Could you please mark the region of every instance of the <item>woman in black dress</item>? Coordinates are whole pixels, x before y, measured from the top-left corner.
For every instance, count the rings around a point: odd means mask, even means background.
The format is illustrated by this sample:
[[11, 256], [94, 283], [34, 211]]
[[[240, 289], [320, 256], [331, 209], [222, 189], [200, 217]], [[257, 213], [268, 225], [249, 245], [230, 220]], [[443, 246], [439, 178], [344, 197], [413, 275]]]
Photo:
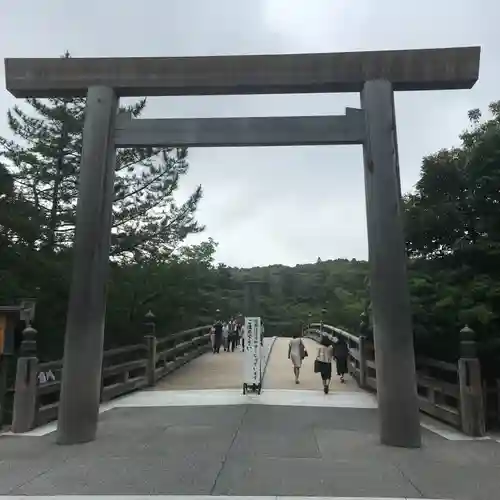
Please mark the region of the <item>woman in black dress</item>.
[[336, 361], [337, 373], [340, 377], [341, 383], [345, 383], [344, 376], [348, 370], [347, 368], [348, 348], [347, 344], [343, 337], [339, 336], [338, 340], [335, 344], [334, 353], [335, 359]]

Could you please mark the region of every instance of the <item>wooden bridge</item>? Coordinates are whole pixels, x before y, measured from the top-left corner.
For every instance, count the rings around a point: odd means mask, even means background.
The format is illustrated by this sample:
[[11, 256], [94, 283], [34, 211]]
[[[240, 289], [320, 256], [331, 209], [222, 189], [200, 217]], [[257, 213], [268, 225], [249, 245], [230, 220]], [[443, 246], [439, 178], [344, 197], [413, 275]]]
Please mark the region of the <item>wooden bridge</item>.
[[[145, 335], [144, 342], [105, 351], [101, 379], [101, 399], [102, 404], [134, 391], [150, 388], [160, 391], [169, 390], [196, 390], [241, 389], [243, 382], [243, 354], [239, 348], [233, 353], [223, 353], [215, 357], [210, 353], [209, 324], [160, 337]], [[500, 422], [500, 395], [498, 388], [482, 386], [477, 359], [462, 359], [454, 363], [417, 357], [417, 386], [421, 411], [473, 437], [485, 435], [486, 422]], [[344, 337], [349, 347], [349, 371], [352, 377], [347, 384], [339, 384], [334, 376], [332, 392], [376, 393], [376, 369], [374, 345], [372, 341], [327, 324], [312, 323], [306, 331], [304, 340], [311, 355], [304, 362], [299, 386], [295, 385], [291, 364], [287, 358], [288, 338], [267, 339], [266, 343], [264, 388], [268, 390], [281, 390], [320, 391], [321, 382], [312, 367], [319, 335]], [[57, 418], [62, 372], [62, 360], [41, 362], [31, 353], [24, 353], [25, 359], [17, 376], [15, 386], [7, 393], [13, 400], [12, 432], [17, 433], [28, 432]], [[28, 364], [31, 375], [27, 384], [25, 368]]]

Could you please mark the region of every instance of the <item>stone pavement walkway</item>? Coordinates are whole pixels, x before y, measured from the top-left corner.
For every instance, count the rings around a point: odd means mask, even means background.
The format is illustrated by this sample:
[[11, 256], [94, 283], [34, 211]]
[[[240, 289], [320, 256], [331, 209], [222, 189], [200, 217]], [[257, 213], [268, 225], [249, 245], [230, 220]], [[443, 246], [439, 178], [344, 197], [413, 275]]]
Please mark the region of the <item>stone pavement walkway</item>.
[[384, 498], [445, 498], [459, 500], [492, 500], [498, 498], [500, 463], [500, 445], [493, 441], [451, 441], [424, 429], [424, 448], [417, 450], [390, 448], [379, 445], [377, 413], [376, 409], [302, 407], [259, 405], [236, 405], [232, 406], [178, 407], [117, 407], [102, 414], [98, 439], [89, 444], [67, 447], [55, 445], [53, 433], [42, 437], [0, 437], [0, 495], [231, 495]]

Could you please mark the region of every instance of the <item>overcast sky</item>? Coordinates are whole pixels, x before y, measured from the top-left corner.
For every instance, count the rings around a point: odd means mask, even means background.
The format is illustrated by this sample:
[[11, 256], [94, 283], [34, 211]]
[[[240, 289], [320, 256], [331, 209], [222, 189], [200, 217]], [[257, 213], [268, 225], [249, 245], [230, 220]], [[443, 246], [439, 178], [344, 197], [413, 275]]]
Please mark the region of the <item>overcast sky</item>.
[[[457, 143], [458, 135], [467, 125], [467, 110], [478, 107], [485, 109], [489, 102], [500, 98], [500, 38], [498, 34], [500, 3], [494, 0], [422, 0], [415, 2], [395, 0], [172, 0], [43, 0], [0, 0], [0, 57], [57, 57], [67, 50], [75, 57], [144, 56], [184, 56], [279, 53], [331, 52], [482, 45], [480, 80], [472, 90], [396, 94], [402, 190], [409, 191], [418, 179], [421, 159], [425, 155]], [[229, 265], [248, 266], [281, 263], [286, 265], [340, 257], [365, 259], [367, 252], [362, 155], [360, 147], [324, 147], [190, 149], [190, 172], [182, 183], [180, 197], [185, 197], [199, 183], [205, 192], [198, 219], [208, 227], [202, 238], [212, 236], [219, 244], [217, 259]], [[333, 95], [235, 96], [229, 97], [151, 98], [146, 117], [192, 117], [342, 114], [346, 106], [360, 106], [357, 94]], [[7, 134], [5, 113], [15, 100], [5, 91], [0, 91], [0, 134]]]

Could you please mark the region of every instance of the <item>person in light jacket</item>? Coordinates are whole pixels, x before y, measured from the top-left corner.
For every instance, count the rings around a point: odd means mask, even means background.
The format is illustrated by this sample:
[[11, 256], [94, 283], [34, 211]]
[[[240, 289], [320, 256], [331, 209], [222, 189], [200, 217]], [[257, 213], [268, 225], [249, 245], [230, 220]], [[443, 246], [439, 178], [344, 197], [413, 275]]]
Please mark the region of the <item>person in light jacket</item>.
[[324, 393], [328, 395], [331, 380], [332, 372], [333, 348], [330, 341], [327, 336], [323, 335], [321, 338], [320, 345], [318, 349], [317, 357], [315, 361], [315, 371], [319, 372], [322, 380]]
[[308, 355], [301, 337], [297, 334], [294, 334], [292, 339], [289, 341], [288, 357], [292, 362], [293, 366], [293, 370], [295, 378], [295, 384], [299, 384], [300, 371], [303, 359]]

